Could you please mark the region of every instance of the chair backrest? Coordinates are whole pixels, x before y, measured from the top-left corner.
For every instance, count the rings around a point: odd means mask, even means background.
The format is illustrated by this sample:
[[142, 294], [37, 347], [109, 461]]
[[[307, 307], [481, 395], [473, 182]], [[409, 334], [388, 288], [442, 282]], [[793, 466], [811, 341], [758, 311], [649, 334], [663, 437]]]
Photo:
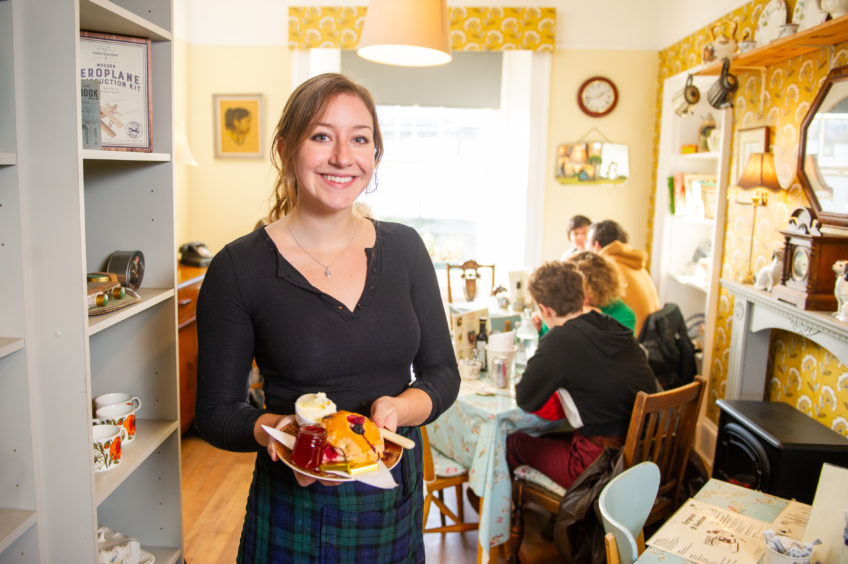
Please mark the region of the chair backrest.
[[423, 478], [424, 482], [432, 482], [435, 478], [435, 470], [432, 452], [426, 428], [423, 424], [420, 428], [422, 439], [422, 464]]
[[627, 469], [613, 478], [602, 490], [598, 501], [605, 531], [614, 536], [620, 562], [631, 564], [636, 560], [642, 547], [637, 542], [655, 501], [660, 481], [659, 467], [652, 462], [643, 462]]
[[623, 450], [624, 462], [627, 468], [644, 461], [653, 461], [659, 468], [661, 477], [658, 496], [648, 520], [650, 524], [674, 511], [678, 506], [683, 478], [693, 443], [701, 399], [705, 393], [706, 381], [702, 376], [696, 376], [692, 383], [666, 391], [652, 394], [639, 392], [636, 398]]
[[447, 263], [446, 266], [447, 291], [448, 303], [453, 303], [453, 296], [451, 282], [451, 270], [460, 270], [460, 276], [464, 282], [464, 291], [467, 301], [472, 301], [476, 297], [477, 289], [477, 281], [480, 277], [479, 269], [491, 269], [491, 288], [490, 292], [494, 292], [495, 286], [495, 264], [484, 265], [472, 260], [467, 260], [460, 265]]

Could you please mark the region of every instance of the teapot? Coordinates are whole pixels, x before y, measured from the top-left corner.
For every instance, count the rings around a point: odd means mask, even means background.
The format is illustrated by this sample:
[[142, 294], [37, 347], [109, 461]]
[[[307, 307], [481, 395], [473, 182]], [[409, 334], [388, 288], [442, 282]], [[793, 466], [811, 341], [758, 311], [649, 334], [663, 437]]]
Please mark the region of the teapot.
[[736, 21], [730, 21], [730, 30], [729, 34], [717, 35], [716, 30], [725, 27], [721, 24], [715, 25], [710, 30], [711, 41], [704, 46], [702, 54], [703, 63], [730, 57], [737, 51], [737, 43], [735, 36], [738, 24]]
[[832, 19], [848, 14], [848, 0], [821, 0], [820, 5], [821, 9], [829, 13]]

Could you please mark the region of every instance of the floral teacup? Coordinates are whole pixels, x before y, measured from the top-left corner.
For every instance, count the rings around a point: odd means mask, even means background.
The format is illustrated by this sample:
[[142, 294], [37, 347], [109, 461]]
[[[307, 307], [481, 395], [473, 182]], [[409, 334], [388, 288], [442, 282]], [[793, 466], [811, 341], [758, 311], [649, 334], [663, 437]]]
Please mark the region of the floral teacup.
[[130, 442], [134, 440], [136, 433], [136, 412], [139, 410], [131, 405], [121, 404], [115, 404], [99, 408], [96, 412], [95, 424], [109, 424], [122, 426], [126, 431], [127, 435], [126, 442]]
[[96, 472], [100, 472], [111, 470], [121, 462], [121, 447], [122, 439], [126, 440], [127, 432], [123, 427], [116, 425], [94, 425], [92, 432], [93, 439], [92, 444], [93, 460]]

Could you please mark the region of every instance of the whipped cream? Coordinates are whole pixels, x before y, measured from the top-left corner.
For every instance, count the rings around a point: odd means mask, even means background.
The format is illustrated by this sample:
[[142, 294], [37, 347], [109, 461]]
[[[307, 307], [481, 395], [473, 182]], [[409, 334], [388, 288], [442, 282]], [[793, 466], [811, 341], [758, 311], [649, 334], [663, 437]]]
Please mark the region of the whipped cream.
[[335, 413], [337, 410], [335, 403], [328, 398], [324, 392], [304, 394], [297, 399], [295, 405], [295, 411], [299, 424], [312, 424], [320, 422], [326, 416]]

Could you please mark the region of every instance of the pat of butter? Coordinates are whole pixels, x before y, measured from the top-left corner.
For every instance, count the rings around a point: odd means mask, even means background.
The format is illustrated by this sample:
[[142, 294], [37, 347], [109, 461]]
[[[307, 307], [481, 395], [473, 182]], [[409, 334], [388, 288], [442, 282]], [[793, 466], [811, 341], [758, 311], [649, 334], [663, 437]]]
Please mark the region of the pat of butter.
[[378, 469], [378, 465], [375, 461], [375, 463], [370, 463], [351, 466], [349, 472], [351, 475], [355, 475], [376, 470]]
[[320, 465], [320, 470], [324, 472], [340, 471], [349, 474], [351, 474], [350, 464], [346, 462], [340, 462], [336, 463], [325, 463]]

